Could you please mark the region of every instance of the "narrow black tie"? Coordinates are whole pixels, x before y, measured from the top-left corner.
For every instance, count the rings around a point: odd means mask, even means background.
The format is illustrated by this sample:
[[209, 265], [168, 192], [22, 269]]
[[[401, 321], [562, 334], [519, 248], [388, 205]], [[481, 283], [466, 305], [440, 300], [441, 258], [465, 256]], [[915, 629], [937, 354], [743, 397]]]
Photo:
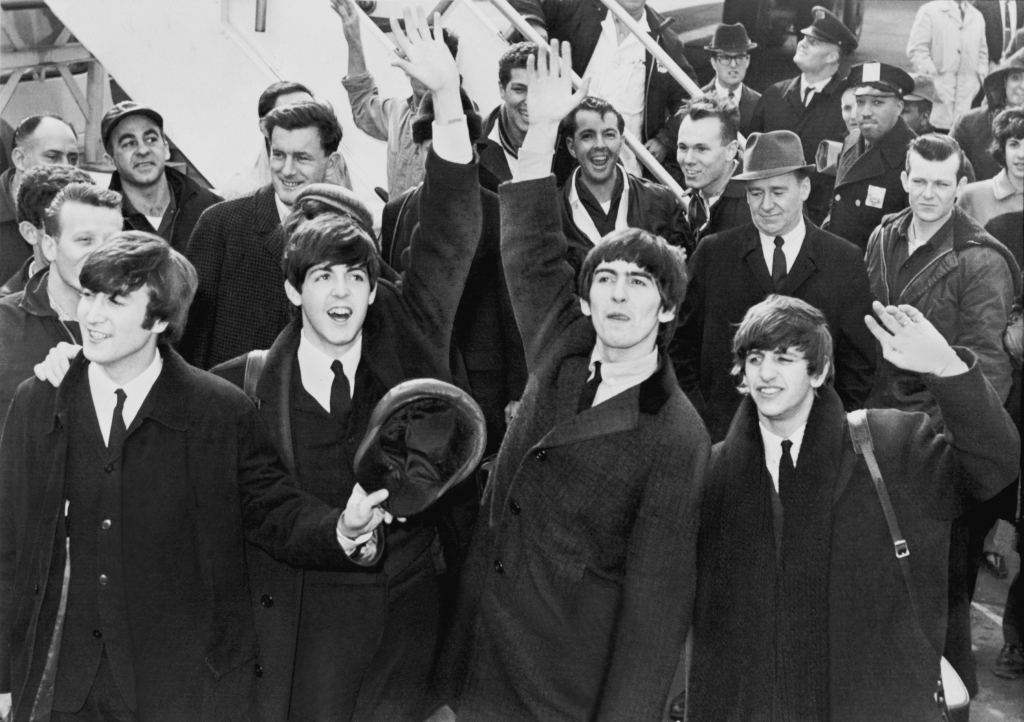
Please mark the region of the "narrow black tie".
[[340, 420], [344, 420], [347, 418], [351, 404], [351, 399], [349, 383], [342, 364], [339, 360], [334, 360], [330, 366], [335, 376], [331, 389], [330, 405], [331, 407], [331, 415]]
[[806, 87], [804, 94], [803, 103], [806, 108], [809, 104], [810, 99], [815, 90], [813, 87]]
[[772, 279], [776, 290], [779, 290], [780, 285], [784, 280], [787, 274], [786, 258], [782, 248], [785, 240], [781, 237], [776, 237], [774, 243], [776, 248], [773, 254]]
[[695, 241], [699, 241], [702, 229], [708, 219], [708, 210], [705, 201], [699, 192], [694, 192], [691, 196], [687, 215], [692, 235]]
[[781, 442], [782, 453], [780, 461], [778, 477], [779, 485], [779, 493], [785, 507], [786, 498], [794, 491], [793, 481], [794, 483], [796, 473], [791, 454], [792, 442], [788, 439]]
[[593, 406], [597, 391], [602, 381], [601, 368], [601, 361], [595, 361], [593, 376], [586, 382], [580, 395], [577, 413], [580, 413]]
[[119, 388], [115, 392], [117, 400], [112, 419], [107, 448], [111, 451], [119, 451], [123, 445], [126, 434], [126, 426], [124, 420], [123, 414], [126, 397], [124, 390]]

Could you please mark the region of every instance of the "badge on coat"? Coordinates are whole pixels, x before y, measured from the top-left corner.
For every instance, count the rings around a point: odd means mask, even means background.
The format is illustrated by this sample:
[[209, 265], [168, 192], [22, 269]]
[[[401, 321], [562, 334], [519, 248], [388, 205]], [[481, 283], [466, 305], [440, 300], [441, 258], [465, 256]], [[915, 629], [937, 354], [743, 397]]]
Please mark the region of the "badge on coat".
[[657, 72], [662, 73], [668, 73], [668, 68], [660, 61], [656, 61], [656, 68]]
[[869, 184], [865, 203], [866, 206], [880, 209], [882, 208], [886, 192], [886, 188], [870, 185]]

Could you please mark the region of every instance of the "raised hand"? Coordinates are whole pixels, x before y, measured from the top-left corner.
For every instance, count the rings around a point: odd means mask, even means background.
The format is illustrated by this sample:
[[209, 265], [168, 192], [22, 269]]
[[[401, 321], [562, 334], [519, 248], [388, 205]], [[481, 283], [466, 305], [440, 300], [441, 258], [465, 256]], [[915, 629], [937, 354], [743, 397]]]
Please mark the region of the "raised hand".
[[871, 307], [881, 321], [881, 325], [871, 316], [865, 316], [865, 322], [871, 332], [881, 344], [884, 358], [899, 368], [918, 373], [928, 373], [940, 376], [948, 376], [966, 372], [968, 368], [945, 339], [919, 310], [909, 305], [884, 306], [876, 300]]
[[355, 4], [354, 0], [329, 0], [334, 10], [342, 20], [344, 34], [350, 45], [354, 38], [357, 42], [361, 38], [359, 25], [360, 21], [358, 9]]
[[395, 18], [391, 18], [390, 23], [395, 40], [404, 57], [399, 57], [392, 60], [392, 65], [397, 66], [409, 76], [419, 81], [437, 96], [444, 90], [454, 90], [457, 97], [459, 85], [459, 74], [455, 60], [443, 41], [439, 14], [435, 14], [433, 29], [429, 26], [422, 6], [417, 6], [415, 14], [407, 5], [403, 10], [405, 29], [403, 30]]
[[530, 57], [527, 61], [526, 71], [529, 87], [528, 94], [529, 122], [530, 128], [557, 127], [562, 120], [579, 105], [589, 89], [590, 79], [585, 77], [578, 91], [573, 92], [572, 77], [571, 47], [569, 43], [551, 39], [549, 48], [539, 45], [537, 58]]

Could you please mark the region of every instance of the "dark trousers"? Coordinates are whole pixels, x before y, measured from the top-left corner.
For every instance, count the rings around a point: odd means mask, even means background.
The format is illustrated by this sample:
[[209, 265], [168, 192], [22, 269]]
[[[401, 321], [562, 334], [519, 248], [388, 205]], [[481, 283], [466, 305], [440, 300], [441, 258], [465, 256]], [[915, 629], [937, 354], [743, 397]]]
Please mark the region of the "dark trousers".
[[429, 548], [401, 576], [384, 584], [318, 586], [316, 573], [306, 572], [294, 667], [289, 719], [310, 722], [418, 721], [426, 718], [437, 704], [431, 680], [436, 657], [440, 616], [440, 587]]
[[128, 708], [114, 678], [105, 650], [104, 650], [91, 688], [82, 709], [75, 712], [62, 712], [54, 710], [50, 716], [50, 722], [136, 722], [137, 718], [134, 712]]

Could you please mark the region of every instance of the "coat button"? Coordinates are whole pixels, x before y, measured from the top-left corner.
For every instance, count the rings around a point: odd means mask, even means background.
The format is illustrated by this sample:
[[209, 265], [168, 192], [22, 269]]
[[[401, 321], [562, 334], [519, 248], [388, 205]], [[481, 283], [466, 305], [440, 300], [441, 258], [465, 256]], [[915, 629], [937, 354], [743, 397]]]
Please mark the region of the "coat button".
[[114, 463], [109, 463], [104, 467], [104, 471], [109, 474], [113, 472], [115, 467]]
[[494, 570], [499, 574], [504, 574], [504, 569], [503, 565], [501, 561], [496, 559], [494, 562]]
[[108, 530], [112, 527], [112, 523], [110, 519], [104, 519], [101, 524], [101, 528], [104, 530]]
[[95, 638], [100, 639], [104, 636], [103, 635], [101, 631], [97, 629], [93, 629], [92, 634]]
[[256, 663], [255, 666], [254, 670], [255, 676], [259, 678], [263, 676], [263, 670], [262, 666], [258, 663]]
[[270, 594], [266, 594], [261, 597], [261, 603], [264, 607], [269, 608], [274, 605], [274, 599]]
[[834, 200], [838, 202], [839, 201], [841, 200], [841, 196], [840, 194], [836, 194]]
[[37, 582], [34, 586], [34, 594], [36, 594], [37, 595], [39, 591], [39, 585]]
[[855, 206], [859, 207], [861, 205], [861, 201], [858, 199], [859, 200], [855, 200]]
[[108, 582], [108, 576], [102, 573], [99, 577], [99, 584], [102, 585], [106, 585]]
[[533, 454], [535, 459], [539, 461], [544, 461], [546, 457], [546, 451], [543, 449], [538, 449]]
[[519, 515], [521, 512], [521, 508], [516, 501], [512, 500], [510, 503], [510, 510], [513, 515]]

